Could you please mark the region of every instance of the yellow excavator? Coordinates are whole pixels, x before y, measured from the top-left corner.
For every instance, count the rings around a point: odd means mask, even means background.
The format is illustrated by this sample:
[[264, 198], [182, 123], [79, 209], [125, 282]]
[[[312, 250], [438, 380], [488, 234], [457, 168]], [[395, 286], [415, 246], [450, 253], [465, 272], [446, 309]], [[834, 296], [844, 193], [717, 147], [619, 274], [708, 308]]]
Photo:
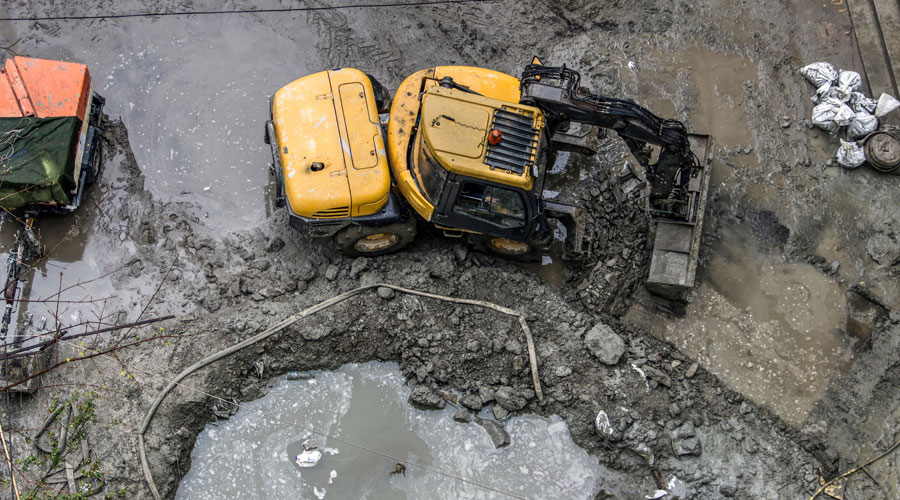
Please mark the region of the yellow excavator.
[[[461, 66], [441, 66], [418, 71], [403, 81], [392, 98], [384, 86], [360, 70], [347, 68], [319, 72], [293, 81], [276, 92], [271, 101], [271, 119], [266, 124], [265, 138], [272, 151], [276, 206], [285, 206], [290, 225], [310, 236], [330, 239], [345, 254], [373, 256], [399, 250], [414, 240], [418, 221], [428, 221], [451, 237], [464, 237], [483, 249], [514, 258], [530, 258], [547, 250], [554, 240], [555, 218], [565, 226], [564, 257], [578, 259], [588, 250], [580, 207], [551, 200], [544, 193], [552, 159], [558, 151], [584, 151], [564, 136], [571, 123], [616, 132], [644, 168], [644, 180], [649, 186], [649, 213], [657, 223], [657, 244], [662, 230], [662, 246], [655, 248], [650, 281], [660, 281], [660, 292], [672, 285], [678, 291], [693, 284], [709, 171], [705, 156], [710, 144], [709, 136], [690, 136], [681, 122], [663, 119], [631, 101], [591, 93], [580, 85], [580, 74], [570, 68], [545, 66], [536, 57], [519, 78], [489, 69]], [[691, 149], [701, 150], [703, 160]]]

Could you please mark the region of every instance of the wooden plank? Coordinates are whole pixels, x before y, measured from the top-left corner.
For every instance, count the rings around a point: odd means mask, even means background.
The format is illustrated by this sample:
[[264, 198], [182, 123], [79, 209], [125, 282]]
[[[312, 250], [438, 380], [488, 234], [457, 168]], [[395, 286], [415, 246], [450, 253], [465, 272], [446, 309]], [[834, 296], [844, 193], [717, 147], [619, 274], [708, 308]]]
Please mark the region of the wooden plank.
[[73, 494], [77, 492], [77, 487], [75, 482], [74, 473], [74, 469], [72, 465], [67, 462], [65, 464], [65, 471], [69, 492]]
[[848, 0], [848, 5], [854, 32], [858, 43], [870, 89], [870, 95], [877, 97], [883, 92], [897, 95], [892, 71], [887, 59], [887, 55], [882, 42], [878, 21], [874, 7], [870, 0]]
[[891, 74], [894, 86], [894, 96], [897, 96], [897, 81], [900, 74], [900, 4], [895, 0], [872, 0], [878, 21], [883, 44], [886, 50], [887, 60]]

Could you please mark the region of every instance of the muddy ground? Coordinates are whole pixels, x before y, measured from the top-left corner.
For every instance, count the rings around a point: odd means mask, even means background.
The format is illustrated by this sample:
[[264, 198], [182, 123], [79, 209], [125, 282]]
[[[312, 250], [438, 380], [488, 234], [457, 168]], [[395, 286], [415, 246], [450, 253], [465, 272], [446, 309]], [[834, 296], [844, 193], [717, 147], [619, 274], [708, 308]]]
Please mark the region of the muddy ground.
[[[545, 397], [539, 402], [532, 388], [524, 342], [516, 323], [495, 313], [382, 291], [357, 297], [189, 377], [184, 384], [218, 397], [249, 401], [264, 395], [270, 379], [289, 370], [334, 369], [347, 362], [397, 360], [421, 404], [444, 404], [434, 390], [454, 391], [467, 407], [563, 416], [575, 441], [607, 466], [630, 476], [631, 484], [597, 484], [597, 498], [639, 499], [656, 489], [652, 468], [683, 480], [682, 498], [807, 498], [818, 485], [819, 470], [827, 479], [884, 451], [898, 439], [900, 390], [899, 177], [880, 176], [866, 168], [846, 172], [829, 161], [837, 141], [808, 126], [811, 89], [796, 73], [800, 65], [822, 59], [861, 72], [848, 15], [835, 2], [618, 2], [496, 2], [389, 10], [359, 9], [248, 17], [244, 22], [298, 52], [264, 55], [308, 71], [344, 66], [366, 67], [390, 88], [411, 72], [433, 64], [480, 64], [516, 75], [533, 54], [580, 69], [594, 91], [636, 99], [660, 114], [684, 120], [690, 130], [717, 137], [699, 283], [687, 306], [658, 302], [643, 291], [651, 237], [640, 196], [614, 205], [610, 178], [627, 159], [623, 147], [611, 140], [593, 160], [571, 160], [566, 170], [591, 214], [595, 236], [590, 259], [579, 265], [534, 270], [478, 253], [427, 231], [404, 253], [375, 259], [349, 259], [295, 233], [259, 193], [210, 203], [203, 190], [217, 171], [209, 166], [200, 182], [178, 170], [174, 152], [166, 163], [141, 151], [154, 145], [137, 131], [144, 114], [128, 114], [120, 103], [107, 124], [107, 168], [92, 197], [98, 201], [83, 217], [88, 278], [126, 266], [108, 279], [113, 296], [97, 314], [109, 321], [135, 320], [148, 303], [144, 317], [175, 313], [180, 318], [134, 334], [175, 336], [65, 367], [44, 377], [45, 390], [13, 400], [12, 450], [29, 450], [22, 437], [41, 424], [50, 399], [85, 385], [103, 396], [89, 439], [92, 456], [100, 458], [108, 491], [124, 489], [129, 499], [150, 497], [137, 462], [135, 432], [152, 399], [174, 374], [209, 353], [242, 340], [300, 309], [360, 285], [385, 282], [431, 292], [495, 302], [525, 312], [534, 333]], [[150, 465], [163, 495], [171, 497], [187, 468], [194, 440], [220, 401], [181, 387], [166, 398], [147, 435]], [[100, 52], [115, 52], [121, 39], [104, 34], [151, 31], [172, 19], [82, 22], [0, 23], [2, 37], [21, 40], [18, 51], [47, 58], [74, 54], [89, 62], [93, 38]], [[892, 455], [849, 480], [846, 499], [900, 497], [900, 463]], [[69, 9], [140, 10], [138, 2], [15, 3], [6, 10], [23, 15]], [[226, 142], [253, 144], [258, 170], [266, 169], [260, 127], [232, 127]], [[203, 75], [181, 71], [163, 87], [203, 86]], [[202, 2], [159, 1], [146, 6], [166, 10], [203, 7]], [[602, 410], [611, 426], [599, 433], [595, 421]], [[183, 180], [189, 188], [160, 188], [162, 181]], [[77, 354], [83, 347], [66, 345], [62, 356]], [[214, 30], [193, 18], [201, 33]], [[239, 59], [220, 62], [240, 69]], [[261, 174], [251, 184], [265, 188]]]

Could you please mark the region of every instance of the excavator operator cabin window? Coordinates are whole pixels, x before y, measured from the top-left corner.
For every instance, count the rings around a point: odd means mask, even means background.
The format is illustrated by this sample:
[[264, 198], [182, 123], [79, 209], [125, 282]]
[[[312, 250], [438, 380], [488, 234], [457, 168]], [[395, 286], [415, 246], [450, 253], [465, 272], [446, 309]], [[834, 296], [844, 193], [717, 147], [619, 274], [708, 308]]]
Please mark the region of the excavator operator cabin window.
[[419, 152], [418, 172], [422, 186], [426, 195], [432, 204], [436, 204], [440, 197], [443, 186], [447, 176], [447, 171], [432, 157], [427, 148], [422, 145]]
[[486, 185], [466, 180], [462, 185], [453, 211], [458, 214], [467, 216], [502, 228], [511, 229], [525, 226], [525, 212], [523, 198], [518, 192], [500, 187]]

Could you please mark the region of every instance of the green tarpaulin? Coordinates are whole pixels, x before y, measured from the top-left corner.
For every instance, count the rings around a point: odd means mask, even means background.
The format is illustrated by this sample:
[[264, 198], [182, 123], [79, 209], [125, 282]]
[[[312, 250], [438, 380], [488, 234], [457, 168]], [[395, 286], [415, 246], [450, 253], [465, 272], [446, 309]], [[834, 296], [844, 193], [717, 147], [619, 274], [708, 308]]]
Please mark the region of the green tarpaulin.
[[0, 118], [0, 207], [10, 210], [36, 203], [53, 203], [68, 204], [72, 201], [69, 197], [78, 182], [74, 177], [76, 147], [82, 123], [77, 117], [67, 117], [41, 118], [28, 117]]

